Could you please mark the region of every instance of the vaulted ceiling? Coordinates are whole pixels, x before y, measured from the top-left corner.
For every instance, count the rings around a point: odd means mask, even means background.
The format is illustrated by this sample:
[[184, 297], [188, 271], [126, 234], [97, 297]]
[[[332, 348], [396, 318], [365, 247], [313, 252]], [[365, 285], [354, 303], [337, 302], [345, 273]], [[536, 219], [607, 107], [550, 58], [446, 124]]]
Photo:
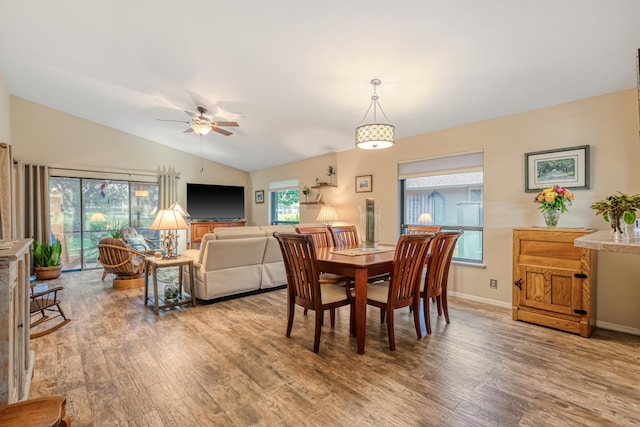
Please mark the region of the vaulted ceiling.
[[[404, 137], [636, 87], [637, 50], [640, 46], [640, 2], [636, 0], [538, 0], [534, 1], [492, 0], [404, 0], [396, 1], [364, 0], [309, 2], [296, 0], [248, 1], [177, 0], [29, 1], [0, 0], [0, 70], [11, 94], [124, 132], [247, 171], [251, 171], [315, 156], [354, 148], [354, 128], [360, 124], [371, 100], [371, 78], [382, 79], [378, 92], [383, 110], [396, 128], [396, 138]], [[203, 137], [183, 132], [188, 126], [156, 119], [190, 120], [183, 110], [195, 111], [197, 105], [207, 107], [217, 120], [237, 121], [240, 125], [230, 137], [213, 132]]]

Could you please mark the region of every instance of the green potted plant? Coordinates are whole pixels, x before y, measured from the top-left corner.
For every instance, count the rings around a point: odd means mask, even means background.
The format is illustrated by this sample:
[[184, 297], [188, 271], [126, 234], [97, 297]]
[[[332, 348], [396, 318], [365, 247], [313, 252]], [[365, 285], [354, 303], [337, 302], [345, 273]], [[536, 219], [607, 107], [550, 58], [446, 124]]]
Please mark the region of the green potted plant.
[[57, 239], [53, 239], [52, 243], [43, 243], [37, 240], [34, 240], [33, 247], [33, 253], [35, 261], [35, 265], [34, 270], [36, 278], [40, 280], [45, 280], [54, 279], [60, 276], [61, 272], [60, 259], [62, 248], [60, 241]]
[[636, 219], [636, 209], [640, 208], [640, 195], [635, 195], [631, 196], [620, 192], [616, 194], [611, 195], [604, 199], [594, 203], [590, 207], [596, 211], [596, 215], [602, 215], [605, 220], [611, 224], [611, 231], [613, 236], [626, 236], [626, 224], [633, 224]]

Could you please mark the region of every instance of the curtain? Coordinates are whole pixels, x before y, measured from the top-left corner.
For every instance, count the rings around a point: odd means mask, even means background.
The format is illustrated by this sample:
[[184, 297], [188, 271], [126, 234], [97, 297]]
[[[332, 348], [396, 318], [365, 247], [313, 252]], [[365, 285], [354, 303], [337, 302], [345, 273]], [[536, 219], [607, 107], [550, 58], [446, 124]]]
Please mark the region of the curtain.
[[159, 195], [159, 209], [168, 209], [173, 203], [177, 202], [177, 181], [179, 178], [173, 169], [167, 171], [163, 170], [159, 175], [158, 187]]
[[14, 239], [18, 237], [14, 219], [15, 214], [13, 201], [14, 195], [13, 188], [14, 184], [13, 175], [13, 166], [12, 149], [10, 145], [4, 143], [0, 143], [0, 239]]
[[18, 210], [20, 212], [24, 222], [23, 227], [25, 237], [30, 237], [43, 242], [49, 242], [51, 238], [50, 223], [49, 194], [49, 174], [47, 166], [26, 164], [18, 163], [18, 171], [19, 177], [17, 182], [20, 187], [18, 193], [23, 195], [21, 199], [22, 203]]

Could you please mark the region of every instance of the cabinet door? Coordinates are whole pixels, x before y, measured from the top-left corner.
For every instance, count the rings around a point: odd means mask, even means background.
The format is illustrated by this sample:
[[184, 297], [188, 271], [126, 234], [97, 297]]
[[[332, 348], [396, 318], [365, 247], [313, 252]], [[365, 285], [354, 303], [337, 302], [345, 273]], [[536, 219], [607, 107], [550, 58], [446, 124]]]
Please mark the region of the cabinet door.
[[582, 278], [575, 277], [576, 274], [581, 275], [579, 271], [546, 267], [520, 266], [520, 271], [522, 279], [522, 286], [519, 292], [519, 305], [570, 315], [576, 315], [575, 310], [582, 310]]
[[191, 243], [201, 242], [204, 235], [209, 232], [211, 228], [210, 223], [205, 222], [201, 223], [191, 223]]

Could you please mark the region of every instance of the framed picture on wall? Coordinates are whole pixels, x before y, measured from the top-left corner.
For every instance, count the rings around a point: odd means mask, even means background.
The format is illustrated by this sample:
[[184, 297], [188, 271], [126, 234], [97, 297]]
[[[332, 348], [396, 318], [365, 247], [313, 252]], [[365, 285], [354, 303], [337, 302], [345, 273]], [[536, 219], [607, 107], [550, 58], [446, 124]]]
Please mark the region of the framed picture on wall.
[[356, 176], [355, 179], [355, 192], [357, 193], [368, 192], [372, 192], [372, 175], [366, 175], [362, 176]]
[[529, 153], [525, 153], [525, 192], [537, 192], [541, 189], [549, 187], [553, 185], [558, 185], [572, 190], [585, 189], [590, 189], [590, 146], [587, 145]]
[[258, 204], [264, 203], [264, 190], [258, 190], [260, 191], [255, 191], [255, 203]]

